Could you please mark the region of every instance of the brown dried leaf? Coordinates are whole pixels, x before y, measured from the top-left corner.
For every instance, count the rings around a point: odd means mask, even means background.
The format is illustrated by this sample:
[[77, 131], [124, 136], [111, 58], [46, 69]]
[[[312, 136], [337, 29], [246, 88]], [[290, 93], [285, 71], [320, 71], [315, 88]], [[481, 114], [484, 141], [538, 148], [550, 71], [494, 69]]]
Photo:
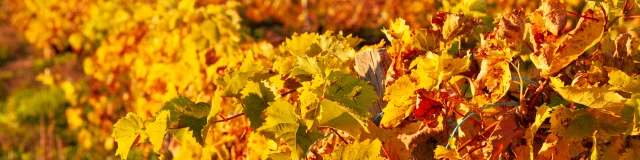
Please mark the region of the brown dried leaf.
[[497, 157], [501, 153], [503, 149], [507, 148], [511, 142], [515, 139], [520, 139], [521, 136], [523, 136], [523, 130], [519, 129], [518, 124], [517, 126], [516, 120], [515, 109], [512, 109], [503, 115], [500, 119], [496, 127], [488, 139], [491, 144], [492, 148], [492, 157]]
[[510, 87], [511, 75], [508, 62], [503, 60], [494, 60], [488, 59], [482, 61], [481, 69], [475, 81], [476, 93], [481, 93], [485, 87], [489, 93], [488, 96], [490, 103], [495, 103], [505, 95]]
[[542, 4], [538, 10], [542, 10], [543, 15], [543, 19], [545, 23], [546, 28], [552, 33], [557, 36], [559, 35], [566, 24], [567, 20], [566, 19], [566, 15], [565, 4], [561, 1], [563, 0], [542, 0]]
[[[524, 36], [525, 20], [524, 9], [520, 8], [505, 13], [504, 15], [500, 16], [498, 25], [496, 26], [495, 35], [498, 39], [506, 40], [507, 44], [520, 44], [522, 41]], [[516, 45], [517, 49], [519, 49], [521, 45]]]
[[443, 36], [444, 40], [448, 41], [452, 40], [457, 37], [468, 33], [472, 31], [474, 27], [478, 26], [481, 22], [481, 20], [470, 17], [466, 17], [462, 14], [456, 14], [444, 12], [439, 12], [432, 20], [432, 24], [435, 29], [442, 31]]
[[537, 52], [531, 55], [531, 60], [537, 68], [541, 70], [540, 76], [547, 78], [562, 70], [565, 67], [578, 58], [580, 55], [599, 41], [603, 34], [605, 21], [603, 19], [603, 15], [599, 12], [595, 12], [592, 10], [587, 10], [584, 16], [598, 19], [598, 21], [589, 19], [581, 18], [576, 28], [566, 35], [563, 36], [558, 43], [558, 48], [553, 51], [553, 47], [546, 49], [535, 51]]

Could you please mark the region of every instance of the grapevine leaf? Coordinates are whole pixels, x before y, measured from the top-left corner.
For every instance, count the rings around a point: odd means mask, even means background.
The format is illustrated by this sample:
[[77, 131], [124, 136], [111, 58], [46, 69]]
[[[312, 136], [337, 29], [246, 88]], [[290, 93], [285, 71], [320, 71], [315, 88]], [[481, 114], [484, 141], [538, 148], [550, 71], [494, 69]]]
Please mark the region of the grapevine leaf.
[[223, 77], [217, 79], [215, 83], [216, 85], [223, 86], [224, 91], [225, 95], [230, 96], [237, 96], [242, 89], [244, 89], [247, 82], [252, 80], [254, 81], [258, 81], [266, 79], [272, 75], [267, 72], [270, 72], [261, 65], [256, 65], [254, 60], [252, 57], [248, 57], [243, 60], [242, 66], [239, 69], [229, 72]]
[[291, 73], [292, 76], [303, 75], [310, 75], [323, 74], [322, 70], [320, 66], [314, 58], [310, 57], [296, 57], [296, 64], [292, 70]]
[[514, 9], [505, 13], [501, 16], [500, 16], [498, 24], [494, 32], [497, 38], [505, 40], [507, 44], [512, 44], [516, 47], [520, 47], [522, 41], [523, 41], [524, 37], [525, 25], [526, 19], [524, 10], [521, 8], [519, 9]]
[[625, 100], [621, 95], [617, 93], [609, 86], [598, 87], [588, 86], [584, 87], [568, 86], [564, 86], [564, 83], [558, 78], [552, 76], [550, 85], [553, 89], [565, 99], [569, 101], [577, 103], [588, 106], [592, 108], [609, 108], [618, 111], [622, 107]]
[[133, 113], [128, 113], [125, 117], [120, 119], [115, 123], [112, 136], [118, 144], [118, 148], [116, 151], [116, 156], [120, 155], [121, 159], [126, 159], [128, 154], [131, 147], [138, 137], [143, 131], [143, 122], [137, 114]]
[[153, 146], [154, 153], [155, 152], [159, 154], [160, 154], [159, 150], [160, 151], [166, 132], [167, 134], [168, 120], [170, 116], [170, 112], [165, 110], [163, 111], [162, 111], [155, 117], [155, 121], [146, 124], [145, 129], [146, 134], [149, 136], [149, 140]]
[[281, 50], [283, 50], [287, 51], [292, 55], [300, 57], [302, 57], [306, 56], [311, 57], [316, 56], [310, 51], [312, 45], [317, 42], [317, 39], [318, 35], [314, 33], [305, 33], [303, 34], [294, 34], [291, 38], [287, 38], [287, 40], [280, 46]]
[[398, 39], [402, 39], [402, 37], [406, 34], [410, 33], [411, 31], [408, 25], [406, 25], [406, 21], [404, 19], [400, 18], [398, 18], [390, 24], [390, 30], [384, 29], [382, 31], [390, 41], [393, 41]]
[[262, 114], [267, 107], [269, 102], [274, 102], [275, 96], [264, 84], [251, 81], [249, 81], [246, 86], [241, 93], [242, 93], [243, 97], [242, 102], [244, 106], [244, 111], [248, 119], [249, 119], [251, 123], [250, 127], [255, 129], [260, 127], [264, 121]]
[[[322, 101], [321, 104], [323, 112], [322, 122], [332, 121], [337, 122], [338, 119], [332, 119], [335, 118], [344, 118], [351, 117], [359, 123], [366, 131], [368, 118], [368, 108], [379, 99], [378, 98], [376, 93], [371, 86], [367, 85], [365, 81], [359, 79], [340, 72], [331, 72], [327, 78], [329, 87], [325, 92], [324, 97], [337, 103], [335, 104], [330, 101]], [[347, 126], [351, 128], [355, 126]], [[332, 116], [327, 114], [334, 114]], [[349, 132], [353, 134], [355, 132]]]
[[[247, 158], [250, 159], [265, 159], [274, 151], [278, 149], [278, 145], [275, 141], [267, 139], [264, 135], [260, 134], [250, 134], [248, 139], [247, 146]], [[286, 159], [290, 159], [290, 155], [286, 155]]]
[[340, 160], [347, 160], [354, 159], [371, 160], [378, 159], [380, 154], [380, 150], [382, 145], [381, 140], [376, 139], [372, 141], [371, 140], [367, 140], [360, 142], [357, 141], [352, 144], [338, 146], [332, 153], [331, 159]]
[[382, 127], [394, 127], [399, 125], [402, 120], [410, 115], [415, 107], [415, 94], [416, 86], [411, 80], [408, 76], [404, 76], [396, 80], [390, 87], [386, 88], [384, 100], [388, 102], [387, 106], [383, 109], [384, 115], [383, 115], [380, 123]]
[[478, 26], [481, 22], [480, 20], [470, 17], [466, 17], [462, 14], [456, 14], [440, 12], [435, 18], [439, 18], [443, 20], [443, 23], [441, 27], [443, 38], [448, 41], [450, 41], [459, 36], [461, 36], [468, 33], [472, 31], [474, 27]]
[[344, 44], [339, 41], [339, 40], [334, 37], [336, 36], [331, 36], [332, 32], [327, 32], [321, 36], [318, 37], [317, 43], [314, 43], [311, 47], [311, 51], [314, 52], [312, 55], [328, 55], [326, 54], [332, 55], [338, 58], [342, 61], [345, 61], [354, 56], [349, 54], [345, 51], [345, 47]]
[[638, 158], [636, 157], [640, 157], [640, 148], [639, 150], [640, 144], [640, 140], [632, 139], [629, 140], [631, 145], [629, 148], [625, 149], [625, 152], [621, 155], [620, 159], [625, 160], [633, 160]]
[[516, 119], [515, 109], [513, 109], [503, 114], [494, 130], [488, 138], [487, 140], [491, 143], [492, 151], [492, 157], [498, 157], [502, 150], [508, 146], [512, 141], [514, 139], [518, 139], [515, 135], [522, 135], [522, 130], [519, 129], [517, 124]]
[[333, 100], [353, 109], [355, 113], [366, 118], [366, 114], [368, 113], [367, 109], [374, 103], [379, 99], [376, 93], [370, 85], [367, 85], [366, 81], [357, 78], [340, 72], [331, 72], [327, 78], [329, 87], [326, 91], [324, 96], [328, 99]]
[[430, 30], [424, 29], [416, 29], [418, 30], [413, 30], [413, 33], [411, 38], [411, 45], [416, 48], [422, 51], [434, 51], [439, 48], [439, 45], [441, 38], [438, 32]]
[[581, 111], [572, 112], [567, 108], [563, 106], [556, 106], [550, 116], [551, 127], [550, 132], [556, 133], [564, 139], [562, 140], [575, 141], [582, 140], [590, 135], [594, 132], [595, 128], [591, 127], [597, 125], [597, 120], [592, 116]]
[[413, 149], [411, 146], [407, 146], [399, 137], [403, 131], [402, 129], [383, 129], [375, 125], [372, 121], [368, 121], [367, 127], [370, 132], [368, 133], [361, 131], [362, 134], [359, 136], [359, 140], [362, 141], [369, 139], [378, 139], [381, 141], [384, 148], [388, 149], [389, 155], [388, 159], [408, 159], [411, 157], [411, 153]]
[[412, 76], [417, 78], [419, 82], [418, 88], [422, 88], [428, 90], [432, 90], [436, 86], [440, 85], [440, 82], [445, 81], [455, 75], [463, 72], [468, 71], [470, 63], [469, 57], [458, 58], [454, 58], [447, 54], [438, 55], [428, 52], [425, 56], [421, 56], [417, 58], [410, 64], [410, 68], [417, 67], [417, 69], [413, 70]]
[[551, 45], [552, 47], [536, 51], [535, 54], [531, 54], [530, 57], [536, 67], [541, 70], [540, 76], [548, 78], [561, 71], [565, 67], [578, 58], [584, 52], [600, 41], [603, 34], [603, 15], [593, 11], [594, 10], [587, 10], [584, 16], [593, 17], [599, 21], [582, 18], [580, 18], [576, 28], [566, 35], [565, 35], [559, 40], [558, 45]]
[[640, 49], [636, 46], [640, 46], [640, 42], [629, 33], [622, 33], [616, 38], [614, 43], [610, 38], [604, 38], [601, 43], [602, 57], [603, 65], [606, 66], [616, 68], [628, 74], [632, 74], [637, 72], [639, 66], [636, 62], [640, 61]]
[[282, 99], [281, 99], [274, 102], [267, 108], [265, 113], [267, 117], [265, 123], [257, 130], [260, 132], [264, 132], [273, 133], [276, 139], [283, 139], [291, 150], [291, 159], [300, 159], [305, 157], [304, 155], [309, 148], [314, 142], [322, 137], [322, 134], [317, 131], [315, 131], [308, 133], [306, 132], [307, 128], [306, 126], [302, 126], [298, 124], [298, 119], [296, 114], [294, 111], [295, 107]]
[[207, 126], [208, 118], [209, 114], [211, 110], [211, 105], [206, 103], [202, 102], [195, 103], [185, 96], [180, 95], [163, 104], [162, 110], [167, 110], [170, 112], [170, 116], [171, 122], [178, 122], [177, 126], [184, 127], [188, 127], [190, 131], [193, 131], [193, 135], [196, 139], [199, 144], [204, 145], [204, 138], [206, 135], [210, 126]]
[[545, 0], [541, 1], [543, 2], [538, 10], [542, 9], [543, 15], [543, 19], [545, 22], [545, 26], [549, 31], [555, 35], [559, 35], [562, 30], [563, 30], [567, 20], [566, 19], [566, 15], [565, 4], [560, 0]]
[[533, 159], [535, 154], [534, 153], [534, 148], [533, 144], [536, 132], [542, 124], [549, 116], [550, 118], [551, 108], [549, 107], [546, 104], [541, 106], [537, 109], [535, 120], [531, 125], [526, 131], [525, 133], [525, 137], [527, 141], [527, 145], [529, 146], [531, 159]]
[[[300, 102], [301, 114], [306, 126], [308, 126], [311, 128], [315, 127], [317, 121], [316, 120], [323, 117], [320, 116], [319, 111], [320, 113], [320, 108], [318, 107], [320, 102], [319, 96], [317, 92], [322, 92], [320, 91], [316, 91], [318, 90], [315, 85], [318, 85], [318, 82], [314, 82], [312, 86], [312, 82], [303, 82], [301, 87], [299, 88], [300, 94], [299, 98], [298, 98]], [[316, 80], [322, 80], [320, 79], [313, 79]]]
[[640, 93], [640, 75], [636, 75], [632, 77], [623, 72], [619, 70], [613, 70], [615, 71], [610, 71], [608, 74], [609, 80], [609, 84], [610, 84], [616, 87], [616, 88], [629, 93]]
[[291, 160], [291, 158], [292, 154], [287, 152], [278, 152], [280, 153], [275, 153], [269, 154], [269, 157], [268, 155], [267, 160]]
[[630, 123], [619, 117], [608, 113], [601, 110], [588, 108], [582, 110], [572, 111], [565, 107], [561, 106], [556, 106], [551, 114], [551, 125], [550, 132], [557, 133], [558, 135], [563, 137], [563, 140], [578, 141], [588, 137], [598, 130], [597, 136], [603, 139], [607, 139], [612, 136], [617, 136], [623, 133], [625, 133], [630, 126]]
[[507, 93], [511, 83], [511, 73], [509, 69], [509, 65], [507, 61], [487, 59], [482, 61], [480, 73], [478, 75], [474, 83], [477, 88], [476, 92], [480, 92], [485, 87], [490, 93], [488, 96], [490, 103], [494, 103], [501, 99]]
[[[580, 145], [575, 145], [575, 147], [569, 147], [571, 146], [571, 142], [567, 140], [561, 140], [554, 134], [549, 134], [546, 139], [539, 151], [538, 156], [539, 159], [572, 159], [570, 158], [574, 156], [572, 155], [577, 155], [576, 152], [580, 153], [583, 151], [581, 150], [586, 150], [585, 148]], [[557, 108], [558, 106], [554, 107]]]
[[446, 147], [441, 145], [437, 145], [436, 149], [434, 151], [434, 155], [436, 159], [444, 159], [442, 158], [450, 159], [461, 159], [460, 155], [457, 150], [457, 148], [455, 144], [456, 140], [456, 138], [451, 138], [448, 142], [448, 143], [451, 148], [452, 149], [447, 149]]
[[640, 131], [638, 131], [637, 122], [638, 117], [640, 117], [640, 94], [634, 94], [625, 102], [624, 107], [621, 111], [620, 114], [621, 118], [626, 119], [624, 120], [632, 122], [633, 125], [629, 128], [629, 132], [631, 132], [631, 135], [639, 135]]
[[357, 135], [360, 129], [365, 129], [366, 132], [368, 132], [366, 125], [366, 121], [362, 121], [351, 114], [349, 114], [348, 107], [343, 106], [336, 102], [325, 99], [320, 102], [321, 109], [319, 123], [320, 126], [327, 126], [345, 131], [353, 135]]

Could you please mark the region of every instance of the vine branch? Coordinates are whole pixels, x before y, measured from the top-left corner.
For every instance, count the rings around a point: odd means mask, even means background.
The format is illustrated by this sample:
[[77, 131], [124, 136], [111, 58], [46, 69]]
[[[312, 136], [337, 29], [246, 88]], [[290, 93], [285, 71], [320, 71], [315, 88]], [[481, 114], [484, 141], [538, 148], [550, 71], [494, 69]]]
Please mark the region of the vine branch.
[[224, 117], [220, 115], [223, 119], [224, 120], [220, 120], [214, 121], [211, 123], [226, 122], [229, 120], [245, 115], [245, 113], [240, 113], [226, 118], [224, 118]]

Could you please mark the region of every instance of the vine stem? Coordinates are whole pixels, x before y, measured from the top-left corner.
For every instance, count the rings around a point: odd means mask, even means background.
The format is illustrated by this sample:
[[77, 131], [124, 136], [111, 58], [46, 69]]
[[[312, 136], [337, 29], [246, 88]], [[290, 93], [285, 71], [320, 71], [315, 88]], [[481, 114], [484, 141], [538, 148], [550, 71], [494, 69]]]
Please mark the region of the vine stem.
[[468, 151], [461, 159], [464, 159], [468, 156], [472, 154], [470, 153], [472, 153], [479, 149], [486, 147], [486, 144], [479, 146]]
[[598, 54], [601, 49], [601, 43], [598, 43], [597, 49], [586, 58], [590, 59], [596, 55]]
[[536, 89], [535, 94], [533, 101], [532, 100], [529, 104], [529, 107], [527, 108], [535, 108], [535, 103], [537, 102], [541, 92], [544, 87], [548, 82], [548, 80], [546, 80]]
[[534, 53], [535, 53], [535, 51], [531, 45], [527, 42], [524, 43], [529, 50]]
[[381, 146], [382, 149], [387, 157], [388, 158], [390, 159], [388, 160], [393, 160], [386, 148], [383, 146]]
[[[483, 126], [482, 125], [481, 123], [474, 119], [469, 119], [479, 127]], [[453, 112], [457, 114], [456, 115], [463, 117], [465, 117], [465, 115], [454, 109]]]
[[626, 20], [627, 19], [640, 18], [640, 15], [632, 15], [630, 16], [625, 16]]
[[224, 120], [220, 120], [214, 121], [211, 123], [226, 122], [229, 120], [245, 115], [245, 113], [241, 113], [225, 118], [223, 116], [219, 115], [224, 118], [222, 119]]
[[625, 0], [623, 7], [621, 11], [623, 15], [626, 14], [626, 10], [628, 9], [626, 9], [628, 2], [628, 0]]
[[487, 129], [480, 134], [475, 136], [474, 138], [470, 139], [464, 143], [459, 147], [458, 148], [458, 152], [462, 151], [462, 149], [466, 147], [468, 145], [480, 138], [482, 138], [479, 136], [484, 136], [484, 135], [493, 131], [497, 125], [499, 121], [496, 121], [486, 128]]
[[587, 19], [597, 21], [595, 22], [599, 22], [599, 20], [595, 18], [591, 17], [584, 16], [584, 15], [569, 11], [565, 11], [571, 15]]
[[345, 144], [349, 144], [341, 135], [337, 133], [336, 129], [332, 129], [335, 135], [337, 135]]

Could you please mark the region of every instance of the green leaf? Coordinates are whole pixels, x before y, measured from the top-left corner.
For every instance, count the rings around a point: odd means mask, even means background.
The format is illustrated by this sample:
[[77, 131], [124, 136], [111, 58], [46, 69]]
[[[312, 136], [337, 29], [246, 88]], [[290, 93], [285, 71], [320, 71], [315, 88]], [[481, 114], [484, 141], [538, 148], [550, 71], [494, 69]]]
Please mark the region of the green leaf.
[[178, 122], [178, 124], [171, 124], [180, 127], [188, 127], [190, 131], [193, 131], [193, 135], [198, 143], [204, 146], [204, 139], [210, 126], [207, 126], [208, 119], [211, 109], [211, 105], [206, 103], [202, 102], [195, 103], [188, 98], [179, 94], [178, 96], [169, 101], [165, 103], [161, 110], [168, 110], [170, 113], [170, 118], [172, 123]]
[[[368, 108], [379, 99], [372, 87], [366, 84], [366, 82], [355, 77], [339, 72], [331, 72], [327, 78], [329, 87], [324, 94], [325, 98], [333, 101], [321, 101], [322, 113], [322, 122], [336, 121], [340, 120], [335, 118], [344, 118], [356, 120], [365, 131], [368, 119]], [[350, 127], [357, 127], [346, 125], [348, 126], [339, 125], [343, 128], [346, 127], [353, 131], [358, 130]], [[334, 124], [330, 127], [337, 127], [333, 122], [325, 125]], [[353, 134], [354, 132], [349, 132]]]
[[284, 100], [281, 99], [274, 102], [267, 108], [265, 113], [267, 117], [265, 123], [257, 130], [260, 132], [265, 132], [274, 134], [275, 140], [281, 139], [284, 140], [291, 150], [291, 159], [300, 159], [305, 157], [304, 155], [311, 145], [311, 144], [322, 137], [322, 134], [316, 131], [307, 133], [306, 131], [307, 127], [298, 124], [298, 118], [294, 111], [295, 107]]
[[380, 152], [382, 145], [381, 140], [376, 139], [372, 141], [371, 140], [367, 140], [360, 142], [357, 141], [352, 144], [346, 144], [339, 146], [334, 150], [332, 154], [331, 159], [338, 160], [351, 160], [351, 159], [370, 160], [379, 159]]
[[166, 133], [167, 133], [168, 121], [166, 120], [168, 120], [170, 116], [170, 112], [165, 110], [166, 111], [162, 111], [155, 117], [155, 121], [146, 124], [145, 131], [148, 136], [149, 136], [149, 140], [153, 146], [153, 148], [154, 152], [160, 154], [160, 150]]
[[574, 112], [563, 106], [556, 106], [550, 116], [551, 127], [550, 132], [558, 133], [559, 136], [563, 137], [563, 140], [578, 141], [583, 139], [587, 137], [592, 134], [596, 129], [591, 126], [595, 126], [597, 124], [597, 120], [593, 117], [581, 110]]
[[367, 123], [349, 113], [348, 107], [343, 106], [336, 102], [325, 99], [320, 102], [321, 110], [321, 115], [319, 121], [319, 126], [327, 126], [345, 131], [353, 135], [357, 135], [360, 129], [365, 129], [366, 132], [368, 132], [366, 125], [361, 123]]
[[593, 134], [596, 130], [598, 131], [597, 136], [603, 139], [607, 139], [612, 136], [618, 136], [621, 134], [626, 132], [629, 127], [631, 127], [630, 123], [626, 121], [618, 116], [609, 113], [600, 109], [595, 109], [589, 108], [581, 110], [572, 111], [563, 106], [556, 106], [550, 116], [551, 127], [550, 132], [556, 133], [564, 138], [563, 140], [578, 141], [588, 137]]
[[632, 77], [623, 72], [619, 70], [613, 70], [608, 73], [609, 81], [607, 82], [612, 85], [617, 87], [615, 88], [630, 93], [640, 93], [640, 76], [636, 75]]
[[620, 94], [616, 93], [614, 89], [610, 86], [595, 87], [593, 86], [580, 87], [574, 86], [564, 86], [564, 83], [558, 78], [552, 76], [550, 85], [551, 85], [553, 89], [565, 99], [569, 101], [585, 105], [592, 108], [608, 108], [616, 110], [616, 113], [624, 105], [625, 99]]
[[125, 117], [118, 120], [114, 125], [112, 137], [114, 137], [118, 145], [118, 149], [116, 151], [116, 156], [120, 155], [121, 159], [126, 159], [130, 149], [133, 144], [136, 140], [139, 135], [143, 132], [143, 123], [141, 119], [137, 114], [133, 113], [128, 113]]
[[244, 111], [251, 123], [250, 128], [256, 129], [260, 127], [264, 121], [262, 114], [267, 107], [269, 102], [274, 102], [275, 96], [264, 84], [251, 81], [249, 81], [246, 86], [241, 93], [242, 93], [243, 97], [242, 102], [244, 105]]

